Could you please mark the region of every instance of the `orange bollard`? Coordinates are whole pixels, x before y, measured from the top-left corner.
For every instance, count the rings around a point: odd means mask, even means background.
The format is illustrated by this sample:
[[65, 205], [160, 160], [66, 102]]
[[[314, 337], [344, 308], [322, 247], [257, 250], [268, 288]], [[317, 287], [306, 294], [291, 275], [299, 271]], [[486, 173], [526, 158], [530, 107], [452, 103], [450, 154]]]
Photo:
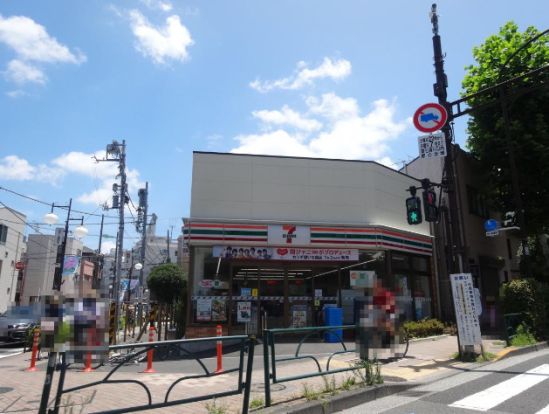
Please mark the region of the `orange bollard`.
[[[215, 373], [219, 373], [223, 372], [222, 363], [222, 341], [218, 340], [216, 345], [217, 351], [217, 369], [216, 369]], [[221, 325], [217, 325], [216, 332], [217, 336], [220, 337], [222, 336], [222, 327]]]
[[37, 371], [36, 364], [36, 359], [38, 351], [39, 336], [40, 334], [39, 328], [35, 327], [33, 334], [33, 343], [30, 367], [26, 369], [26, 371], [31, 372]]
[[[145, 373], [154, 373], [156, 372], [153, 367], [153, 350], [152, 348], [147, 351], [147, 368], [142, 372]], [[154, 338], [155, 330], [154, 326], [150, 326], [149, 331], [149, 342], [154, 342]]]
[[[91, 352], [88, 351], [86, 354], [85, 365], [83, 372], [90, 372], [94, 371], [94, 370], [91, 365], [92, 357]], [[93, 340], [92, 336], [93, 330], [89, 328], [88, 333], [88, 344], [91, 345], [93, 344]]]

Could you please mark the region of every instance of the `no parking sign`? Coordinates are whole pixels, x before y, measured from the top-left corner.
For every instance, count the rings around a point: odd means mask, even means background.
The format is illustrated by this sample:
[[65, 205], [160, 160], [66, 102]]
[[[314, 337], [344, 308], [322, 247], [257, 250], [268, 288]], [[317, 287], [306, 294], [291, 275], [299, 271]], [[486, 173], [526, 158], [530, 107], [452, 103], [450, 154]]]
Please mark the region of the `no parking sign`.
[[442, 105], [435, 103], [428, 103], [419, 107], [416, 111], [413, 117], [413, 121], [416, 128], [420, 131], [430, 133], [439, 130], [445, 125], [448, 118], [447, 112]]

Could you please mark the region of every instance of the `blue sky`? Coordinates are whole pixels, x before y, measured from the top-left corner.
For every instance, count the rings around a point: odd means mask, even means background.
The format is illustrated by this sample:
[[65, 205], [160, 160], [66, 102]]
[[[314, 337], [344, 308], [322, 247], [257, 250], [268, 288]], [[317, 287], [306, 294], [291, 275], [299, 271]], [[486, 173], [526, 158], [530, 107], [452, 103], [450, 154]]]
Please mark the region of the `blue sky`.
[[[0, 185], [49, 202], [63, 203], [72, 197], [78, 209], [102, 213], [98, 205], [109, 200], [115, 165], [94, 164], [90, 156], [103, 150], [113, 139], [126, 140], [131, 196], [136, 200], [136, 190], [148, 180], [150, 188], [150, 211], [158, 214], [159, 233], [172, 226], [178, 235], [182, 217], [189, 214], [192, 150], [244, 152], [376, 160], [397, 168], [417, 155], [417, 133], [411, 122], [412, 113], [423, 103], [435, 101], [431, 90], [434, 79], [429, 1], [394, 0], [385, 2], [308, 0], [228, 1], [204, 0], [81, 1], [3, 0], [0, 5]], [[472, 63], [472, 49], [509, 20], [514, 20], [523, 31], [529, 24], [545, 30], [549, 8], [546, 2], [530, 0], [471, 1], [439, 1], [439, 21], [449, 83], [449, 100], [458, 98], [465, 67]], [[30, 221], [41, 221], [46, 208], [0, 190], [0, 201], [27, 214]], [[456, 122], [457, 143], [465, 143], [465, 120]], [[94, 226], [85, 242], [93, 248], [98, 243]], [[127, 232], [128, 242], [135, 233], [130, 225]], [[115, 235], [114, 224], [105, 231]], [[90, 225], [98, 218], [88, 217]]]

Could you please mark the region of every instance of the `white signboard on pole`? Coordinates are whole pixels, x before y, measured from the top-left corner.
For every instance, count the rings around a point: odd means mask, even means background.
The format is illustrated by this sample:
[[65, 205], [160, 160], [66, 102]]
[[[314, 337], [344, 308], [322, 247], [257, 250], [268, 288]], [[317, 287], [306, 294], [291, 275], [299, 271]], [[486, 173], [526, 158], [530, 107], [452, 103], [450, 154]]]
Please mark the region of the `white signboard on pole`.
[[429, 158], [442, 157], [446, 156], [446, 144], [444, 134], [440, 132], [421, 136], [418, 138], [419, 154], [419, 158]]
[[453, 295], [454, 305], [460, 342], [460, 346], [468, 346], [481, 345], [482, 342], [478, 312], [476, 308], [475, 294], [472, 277], [470, 273], [462, 273], [460, 274], [451, 274], [450, 277]]

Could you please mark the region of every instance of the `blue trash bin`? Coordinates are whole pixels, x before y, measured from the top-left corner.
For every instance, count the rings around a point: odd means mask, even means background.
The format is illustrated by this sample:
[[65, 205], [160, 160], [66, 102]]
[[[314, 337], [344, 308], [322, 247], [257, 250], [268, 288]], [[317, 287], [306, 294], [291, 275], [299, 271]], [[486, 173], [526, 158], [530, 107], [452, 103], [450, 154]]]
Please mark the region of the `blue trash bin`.
[[[326, 326], [341, 326], [343, 323], [343, 317], [342, 308], [332, 307], [328, 307], [324, 309], [324, 320]], [[335, 343], [340, 342], [343, 338], [343, 334], [342, 329], [336, 329], [338, 330], [326, 331], [324, 334], [324, 338], [325, 342], [330, 343]]]

